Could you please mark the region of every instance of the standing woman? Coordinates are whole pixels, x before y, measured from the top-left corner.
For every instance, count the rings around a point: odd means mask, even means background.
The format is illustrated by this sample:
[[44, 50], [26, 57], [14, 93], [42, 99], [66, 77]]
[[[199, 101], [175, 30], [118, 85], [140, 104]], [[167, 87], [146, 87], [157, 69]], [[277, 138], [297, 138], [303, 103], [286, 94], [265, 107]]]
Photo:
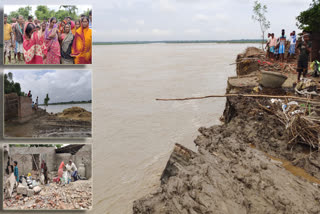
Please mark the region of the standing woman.
[[75, 26], [72, 30], [73, 35], [77, 34], [76, 33], [76, 31], [79, 27], [80, 29], [80, 21], [78, 20], [76, 21], [75, 22]]
[[46, 47], [39, 37], [34, 24], [30, 22], [25, 25], [25, 27], [23, 37], [23, 47], [25, 63], [28, 64], [43, 64], [43, 55], [45, 59], [46, 53]]
[[58, 29], [56, 23], [57, 21], [55, 17], [52, 17], [50, 20], [49, 24], [46, 29], [45, 32], [45, 37], [44, 35], [45, 42], [47, 49], [47, 56], [45, 62], [45, 64], [60, 64], [60, 45], [58, 39]]
[[76, 65], [77, 64], [91, 64], [92, 62], [92, 31], [89, 27], [89, 18], [84, 16], [81, 20], [81, 27], [79, 27], [76, 31], [75, 37], [73, 42], [71, 56], [75, 57], [74, 61]]
[[64, 33], [61, 36], [61, 64], [73, 64], [74, 60], [73, 61], [73, 57], [70, 56], [71, 52], [72, 42], [73, 44], [74, 37], [71, 31], [71, 24], [70, 22], [65, 25]]

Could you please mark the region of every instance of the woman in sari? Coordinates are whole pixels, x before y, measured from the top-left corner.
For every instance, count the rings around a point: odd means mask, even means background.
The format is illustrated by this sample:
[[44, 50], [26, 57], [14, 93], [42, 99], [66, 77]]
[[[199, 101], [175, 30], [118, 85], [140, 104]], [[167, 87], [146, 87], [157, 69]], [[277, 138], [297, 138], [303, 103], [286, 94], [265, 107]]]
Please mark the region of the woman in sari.
[[44, 36], [45, 42], [47, 49], [47, 55], [46, 59], [45, 64], [60, 64], [60, 45], [58, 39], [58, 29], [56, 23], [57, 21], [55, 17], [54, 17], [50, 19], [50, 22], [45, 31], [45, 35]]
[[91, 64], [92, 62], [92, 31], [89, 27], [89, 18], [84, 16], [81, 20], [81, 27], [79, 27], [76, 31], [72, 47], [71, 57], [75, 57], [74, 62], [76, 64]]
[[73, 57], [70, 56], [71, 52], [71, 49], [74, 37], [72, 33], [70, 27], [71, 29], [71, 23], [67, 23], [65, 26], [64, 33], [60, 36], [61, 38], [61, 64], [73, 64], [74, 60]]
[[58, 181], [60, 181], [60, 180], [63, 175], [63, 170], [65, 166], [64, 162], [62, 161], [58, 169]]
[[76, 33], [76, 31], [79, 27], [80, 29], [80, 20], [76, 20], [78, 21], [75, 21], [75, 26], [72, 30], [73, 35], [77, 34]]
[[64, 28], [66, 24], [66, 21], [64, 20], [63, 19], [59, 25], [59, 33], [62, 33], [60, 34], [64, 33]]
[[45, 58], [47, 53], [47, 51], [46, 47], [41, 39], [39, 38], [38, 33], [34, 24], [32, 23], [27, 23], [25, 26], [24, 30], [23, 41], [24, 57], [26, 65], [27, 64], [43, 64], [43, 58]]

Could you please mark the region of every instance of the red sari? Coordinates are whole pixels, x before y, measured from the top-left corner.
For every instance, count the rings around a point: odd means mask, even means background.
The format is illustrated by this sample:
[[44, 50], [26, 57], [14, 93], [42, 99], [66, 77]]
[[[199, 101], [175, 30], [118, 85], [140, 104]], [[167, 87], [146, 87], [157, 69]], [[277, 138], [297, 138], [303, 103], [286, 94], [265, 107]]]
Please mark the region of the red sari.
[[28, 24], [28, 22], [25, 26], [23, 38], [24, 60], [25, 59], [25, 64], [43, 64], [43, 55], [45, 55], [47, 54], [47, 50], [45, 45], [43, 41], [38, 35], [38, 31], [37, 33], [36, 31], [32, 33], [31, 38], [27, 38], [26, 36], [26, 32], [25, 31]]

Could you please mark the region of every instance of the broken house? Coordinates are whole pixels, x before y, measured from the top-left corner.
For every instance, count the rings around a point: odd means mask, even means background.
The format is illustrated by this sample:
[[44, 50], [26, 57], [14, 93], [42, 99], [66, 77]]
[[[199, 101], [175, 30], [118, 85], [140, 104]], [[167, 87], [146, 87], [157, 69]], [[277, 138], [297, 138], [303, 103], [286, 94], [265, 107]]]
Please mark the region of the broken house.
[[32, 100], [30, 97], [24, 96], [19, 96], [15, 93], [11, 93], [9, 94], [5, 94], [4, 97], [4, 115], [5, 121], [12, 121], [22, 123], [26, 122], [32, 119], [33, 115], [42, 116], [45, 112], [45, 110], [39, 108], [36, 112], [32, 107]]
[[74, 162], [78, 168], [83, 165], [85, 169], [84, 175], [80, 176], [89, 179], [92, 175], [92, 149], [91, 145], [87, 144], [73, 144], [60, 148], [56, 149], [55, 147], [10, 147], [6, 146], [4, 150], [4, 169], [6, 168], [8, 157], [10, 157], [10, 161], [13, 166], [13, 161], [18, 161], [19, 175], [23, 175], [27, 176], [29, 172], [37, 176], [40, 169], [42, 160], [46, 162], [48, 168], [49, 176], [49, 180], [56, 176], [59, 166], [62, 161], [66, 164], [70, 159]]

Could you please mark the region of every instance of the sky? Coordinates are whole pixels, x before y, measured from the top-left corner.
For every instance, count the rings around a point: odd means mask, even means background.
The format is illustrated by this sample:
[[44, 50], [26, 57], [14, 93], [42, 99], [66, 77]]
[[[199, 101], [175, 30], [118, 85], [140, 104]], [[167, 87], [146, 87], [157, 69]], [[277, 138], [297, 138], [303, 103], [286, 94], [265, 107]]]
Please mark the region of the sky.
[[[254, 0], [151, 0], [96, 0], [91, 2], [93, 13], [93, 41], [98, 42], [137, 41], [181, 40], [220, 40], [243, 39], [257, 39], [261, 38], [261, 32], [258, 23], [251, 19]], [[296, 26], [296, 18], [300, 12], [308, 8], [312, 0], [262, 0], [260, 1], [268, 7], [267, 19], [271, 22], [270, 32], [280, 35], [282, 29], [287, 30], [287, 35], [293, 30], [299, 32]], [[80, 5], [81, 4], [88, 4], [88, 1], [78, 0], [69, 0], [68, 4]], [[51, 3], [48, 1], [29, 0], [30, 4], [44, 4], [44, 2]], [[3, 5], [13, 1], [3, 0]], [[14, 2], [20, 2], [24, 4], [26, 2], [17, 0]], [[55, 4], [64, 3], [58, 0]]]
[[29, 90], [31, 90], [33, 101], [35, 101], [36, 97], [39, 96], [39, 102], [41, 105], [48, 92], [50, 100], [49, 103], [61, 102], [74, 101], [85, 101], [92, 100], [91, 70], [5, 70], [5, 73], [12, 72], [13, 74], [13, 82], [19, 82], [23, 92], [28, 93]]

